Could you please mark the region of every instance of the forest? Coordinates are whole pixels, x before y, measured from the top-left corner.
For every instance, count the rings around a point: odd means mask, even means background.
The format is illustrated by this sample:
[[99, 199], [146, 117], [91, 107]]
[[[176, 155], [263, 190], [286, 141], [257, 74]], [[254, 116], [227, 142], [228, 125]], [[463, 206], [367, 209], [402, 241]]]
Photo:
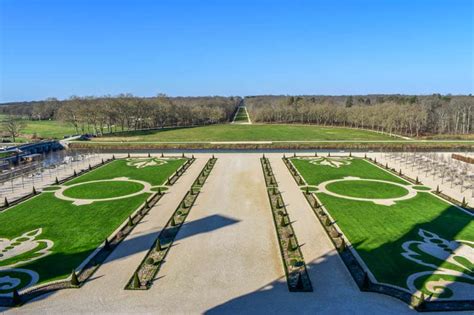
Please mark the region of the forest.
[[68, 123], [73, 126], [77, 134], [82, 133], [91, 133], [99, 135], [114, 132], [155, 128], [203, 125], [221, 123], [231, 120], [238, 105], [243, 99], [236, 97], [176, 97], [172, 98], [165, 95], [160, 95], [148, 98], [136, 97], [130, 94], [122, 94], [114, 97], [105, 96], [101, 97], [72, 97], [66, 100], [60, 101], [54, 98], [50, 98], [42, 101], [7, 104], [0, 106], [0, 113], [5, 115], [21, 117], [30, 120], [57, 120]]
[[311, 124], [330, 126], [343, 126], [359, 128], [363, 128], [409, 136], [414, 136], [438, 134], [472, 134], [474, 125], [474, 96], [455, 96], [435, 94], [428, 96], [380, 95], [356, 96], [254, 96], [245, 98], [245, 103], [253, 122], [264, 123], [288, 123]]
[[87, 97], [72, 96], [64, 101], [51, 98], [41, 101], [9, 103], [0, 105], [0, 114], [31, 120], [58, 120], [69, 124], [74, 127], [76, 133], [93, 133], [99, 135], [106, 133], [168, 127], [205, 125], [230, 122], [238, 106], [244, 102], [253, 122], [259, 123], [308, 124], [362, 128], [409, 136], [420, 136], [438, 134], [464, 135], [473, 133], [474, 123], [474, 96], [430, 95], [374, 95], [352, 96], [316, 96], [308, 95], [302, 96], [270, 95], [239, 97], [210, 96], [206, 97], [169, 97], [163, 94], [153, 97], [137, 97], [130, 94], [122, 94], [115, 96]]

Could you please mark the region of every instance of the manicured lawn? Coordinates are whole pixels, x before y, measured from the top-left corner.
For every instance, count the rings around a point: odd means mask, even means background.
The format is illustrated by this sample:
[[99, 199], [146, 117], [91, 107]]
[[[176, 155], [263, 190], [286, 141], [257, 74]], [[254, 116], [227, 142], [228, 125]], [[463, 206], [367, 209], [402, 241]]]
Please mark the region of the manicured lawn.
[[[315, 193], [321, 202], [329, 212], [370, 270], [378, 281], [400, 287], [410, 291], [409, 276], [419, 272], [427, 272], [427, 274], [414, 276], [417, 289], [421, 289], [427, 294], [433, 293], [426, 288], [427, 280], [455, 280], [473, 286], [474, 281], [465, 276], [453, 276], [451, 272], [459, 272], [472, 277], [473, 273], [473, 261], [459, 253], [455, 260], [446, 259], [460, 246], [471, 246], [463, 241], [474, 242], [474, 222], [472, 216], [427, 192], [419, 191], [416, 196], [408, 200], [398, 201], [393, 205], [387, 206], [364, 201], [357, 201], [335, 197], [321, 192]], [[349, 176], [379, 179], [401, 183], [409, 184], [362, 159], [353, 159], [350, 164], [338, 168], [319, 164], [311, 164], [309, 160], [299, 159], [290, 159], [309, 184], [315, 185], [331, 179], [337, 179]], [[385, 188], [378, 184], [372, 187], [354, 186], [352, 182], [348, 182], [348, 187], [336, 187], [339, 193], [346, 195], [358, 195], [367, 198], [386, 198], [390, 192], [389, 186]], [[418, 263], [402, 255], [405, 251], [404, 246], [408, 246], [417, 253]], [[448, 298], [452, 293], [448, 287], [439, 297]], [[433, 271], [442, 268], [447, 271], [440, 275], [433, 275]], [[397, 195], [399, 187], [389, 185], [395, 189], [392, 194]], [[448, 252], [447, 256], [439, 255], [444, 251]], [[452, 243], [460, 239], [461, 243]], [[438, 238], [428, 233], [435, 233]]]
[[386, 183], [367, 181], [349, 180], [347, 181], [335, 182], [328, 185], [325, 187], [330, 191], [342, 195], [353, 197], [362, 198], [376, 198], [380, 199], [389, 198], [395, 198], [400, 197], [405, 195], [409, 192], [402, 187]]
[[68, 197], [82, 199], [102, 199], [122, 196], [132, 194], [141, 191], [144, 187], [143, 185], [135, 182], [113, 181], [109, 181], [105, 182], [97, 182], [80, 185], [69, 188], [64, 191], [64, 195]]
[[[392, 181], [402, 184], [409, 184], [408, 182], [402, 179], [384, 171], [361, 159], [357, 159], [355, 158], [350, 160], [350, 164], [339, 167], [322, 166], [310, 163], [312, 160], [295, 158], [291, 160], [294, 165], [303, 176], [306, 182], [310, 185], [316, 185], [329, 180], [340, 179], [348, 176], [357, 177], [368, 179], [374, 179]], [[322, 156], [316, 160], [319, 161], [323, 159]]]
[[[53, 191], [43, 193], [29, 200], [0, 213], [0, 250], [0, 267], [7, 268], [20, 268], [36, 272], [39, 276], [39, 283], [47, 282], [51, 280], [64, 278], [70, 275], [72, 269], [77, 268], [86, 257], [93, 251], [125, 221], [140, 205], [144, 203], [150, 193], [143, 193], [136, 196], [118, 200], [95, 202], [90, 204], [75, 206], [72, 202], [56, 198]], [[83, 182], [100, 179], [112, 179], [118, 177], [127, 177], [148, 182], [154, 186], [163, 184], [187, 159], [168, 159], [165, 164], [144, 166], [142, 160], [131, 160], [117, 160], [71, 181], [66, 184]], [[141, 190], [143, 185], [132, 182], [108, 182], [106, 183], [87, 184], [67, 189], [66, 196], [91, 199], [98, 199], [127, 194]], [[0, 270], [0, 278], [7, 276], [21, 278], [25, 281], [26, 274], [17, 275], [17, 271]], [[29, 242], [27, 233], [41, 228], [42, 232], [34, 237]], [[47, 248], [51, 253], [45, 256], [41, 251]], [[10, 289], [0, 289], [0, 293], [12, 292]], [[136, 161], [140, 161], [141, 168], [137, 168]], [[11, 243], [7, 240], [17, 239]], [[20, 264], [13, 266], [16, 262]]]
[[234, 121], [237, 122], [248, 122], [248, 116], [246, 111], [245, 108], [241, 107], [240, 107], [237, 113]]
[[103, 137], [94, 139], [93, 141], [123, 141], [127, 142], [132, 141], [184, 142], [234, 141], [305, 141], [328, 140], [394, 140], [395, 138], [369, 131], [344, 128], [314, 126], [308, 125], [280, 125], [258, 124], [246, 125], [240, 124], [223, 124], [198, 127], [167, 129], [156, 131], [129, 132], [125, 137], [123, 134], [115, 137]]
[[[68, 185], [84, 182], [104, 179], [108, 179], [122, 177], [127, 177], [131, 179], [139, 180], [147, 182], [154, 186], [163, 185], [171, 174], [175, 172], [180, 166], [184, 164], [187, 159], [185, 158], [166, 160], [166, 163], [157, 167], [147, 167], [139, 168], [127, 165], [128, 164], [133, 164], [134, 160], [132, 156], [131, 160], [127, 159], [123, 159], [112, 162], [114, 166], [111, 168], [99, 168], [93, 172], [87, 173], [65, 184]], [[142, 160], [150, 160], [154, 159], [161, 160], [160, 158], [151, 158], [139, 159]]]

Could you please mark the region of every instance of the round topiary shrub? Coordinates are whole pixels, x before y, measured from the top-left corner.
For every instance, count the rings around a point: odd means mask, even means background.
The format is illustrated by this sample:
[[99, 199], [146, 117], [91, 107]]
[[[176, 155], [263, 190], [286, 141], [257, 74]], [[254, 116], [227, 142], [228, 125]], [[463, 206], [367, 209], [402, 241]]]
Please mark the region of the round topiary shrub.
[[155, 263], [154, 259], [152, 257], [148, 257], [146, 260], [146, 263], [149, 265], [154, 265]]

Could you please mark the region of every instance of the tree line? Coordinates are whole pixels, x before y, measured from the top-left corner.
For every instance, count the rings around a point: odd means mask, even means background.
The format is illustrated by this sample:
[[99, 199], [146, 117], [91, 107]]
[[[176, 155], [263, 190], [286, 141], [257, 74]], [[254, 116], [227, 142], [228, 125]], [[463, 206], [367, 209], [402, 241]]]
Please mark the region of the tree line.
[[100, 135], [106, 133], [131, 130], [211, 124], [227, 122], [231, 120], [236, 109], [242, 99], [238, 97], [168, 97], [164, 94], [149, 98], [137, 97], [130, 94], [122, 94], [117, 96], [89, 97], [80, 97], [74, 96], [66, 100], [59, 100], [52, 98], [42, 101], [7, 104], [0, 106], [0, 113], [32, 120], [59, 120], [70, 124], [75, 127], [76, 133], [92, 133]]
[[444, 96], [436, 94], [428, 96], [380, 95], [358, 96], [255, 96], [245, 97], [245, 103], [253, 122], [316, 124], [330, 126], [341, 126], [370, 129], [390, 133], [395, 133], [410, 136], [417, 136], [431, 134], [472, 134], [474, 126], [474, 96]]

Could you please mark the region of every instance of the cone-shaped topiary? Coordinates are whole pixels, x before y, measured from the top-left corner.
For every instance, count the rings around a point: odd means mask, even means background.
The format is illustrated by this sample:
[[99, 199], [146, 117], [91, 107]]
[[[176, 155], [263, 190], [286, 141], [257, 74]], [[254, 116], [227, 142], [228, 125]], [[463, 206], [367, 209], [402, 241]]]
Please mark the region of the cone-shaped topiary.
[[149, 152], [148, 155], [149, 159], [151, 156], [151, 154]]
[[176, 226], [177, 225], [175, 219], [175, 217], [173, 216], [171, 221], [170, 224], [172, 226]]
[[127, 157], [130, 158], [130, 153], [129, 154], [128, 152]]
[[374, 159], [374, 163], [377, 163], [377, 159], [375, 157]]
[[77, 174], [76, 170], [74, 170], [73, 175], [75, 178], [77, 175]]
[[4, 207], [9, 207], [9, 203], [7, 197], [5, 197], [4, 200]]
[[329, 217], [326, 217], [325, 221], [325, 225], [328, 226], [332, 225], [331, 224], [331, 221]]
[[341, 237], [341, 243], [339, 247], [339, 252], [343, 252], [346, 248], [346, 244], [344, 239]]
[[438, 195], [440, 193], [439, 186], [440, 185], [437, 185], [436, 192]]
[[464, 196], [461, 204], [462, 207], [467, 207], [468, 203], [467, 205], [466, 199]]
[[292, 251], [296, 250], [296, 247], [294, 242], [292, 238], [290, 238], [288, 244], [288, 251]]
[[148, 199], [146, 200], [145, 201], [145, 208], [149, 208], [150, 206], [149, 207], [149, 203]]
[[402, 174], [402, 170], [400, 168], [399, 173], [400, 177]]
[[277, 188], [275, 187], [273, 187], [273, 194], [276, 195], [277, 193]]
[[105, 163], [103, 157], [101, 160], [101, 164], [104, 164]]
[[362, 285], [362, 290], [367, 290], [370, 286], [371, 282], [367, 272], [366, 273], [365, 271], [363, 280]]
[[186, 157], [185, 156], [184, 151], [182, 154], [182, 158]]
[[302, 177], [300, 177], [299, 180], [300, 185], [304, 185], [304, 181]]
[[277, 208], [282, 208], [282, 204], [280, 198], [277, 198]]
[[311, 193], [309, 191], [309, 186], [306, 186], [306, 194], [307, 194]]
[[367, 154], [365, 152], [364, 157], [366, 160], [367, 158]]
[[286, 218], [284, 215], [281, 219], [280, 225], [283, 227], [287, 226], [286, 219]]
[[328, 151], [328, 157], [332, 156], [331, 155], [330, 151], [329, 153]]
[[115, 155], [113, 155], [112, 158], [112, 160], [115, 160]]
[[386, 163], [385, 168], [388, 169], [388, 163]]
[[314, 200], [314, 205], [313, 203], [314, 208], [318, 208], [319, 206], [318, 202], [315, 198]]
[[37, 192], [34, 186], [33, 186], [32, 190], [32, 194], [35, 195], [37, 194]]
[[182, 203], [182, 207], [185, 208], [189, 207], [188, 206], [186, 200], [184, 199]]
[[14, 288], [13, 293], [12, 300], [14, 305], [17, 306], [21, 304], [21, 298], [17, 290], [15, 289]]
[[417, 175], [415, 182], [416, 184], [420, 184], [420, 182], [418, 177]]
[[162, 249], [161, 243], [159, 238], [158, 237], [155, 248], [157, 252], [158, 251], [161, 251]]
[[352, 153], [350, 151], [349, 156], [350, 157], [352, 157]]
[[128, 226], [133, 226], [133, 222], [131, 216], [129, 216], [128, 219]]
[[304, 288], [304, 286], [301, 273], [298, 273], [297, 280], [295, 284], [295, 287], [293, 287], [297, 290], [303, 290]]
[[55, 185], [59, 185], [59, 181], [57, 177], [55, 179]]
[[75, 270], [73, 268], [71, 275], [71, 285], [76, 286], [80, 285], [79, 284], [79, 281], [76, 274]]
[[141, 286], [140, 280], [138, 274], [138, 272], [135, 272], [133, 276], [132, 287], [135, 288], [140, 288]]
[[164, 153], [162, 151], [161, 156], [162, 157], [164, 157]]
[[161, 187], [158, 187], [158, 191], [157, 191], [160, 196], [162, 193]]
[[89, 164], [88, 169], [91, 170], [92, 170], [91, 164]]
[[109, 250], [110, 248], [110, 244], [107, 238], [106, 237], [104, 245], [104, 249]]

